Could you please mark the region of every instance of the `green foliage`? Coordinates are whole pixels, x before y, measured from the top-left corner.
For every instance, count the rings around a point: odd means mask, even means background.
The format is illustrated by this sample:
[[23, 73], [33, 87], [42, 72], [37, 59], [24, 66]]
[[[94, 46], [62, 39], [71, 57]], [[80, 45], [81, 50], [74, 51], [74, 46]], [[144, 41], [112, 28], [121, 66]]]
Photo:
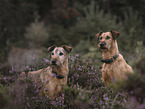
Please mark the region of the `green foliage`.
[[[65, 109], [68, 108], [73, 109], [82, 108], [117, 109], [121, 108], [125, 109], [132, 108], [145, 108], [144, 103], [145, 93], [145, 74], [144, 76], [145, 68], [144, 66], [145, 62], [145, 56], [144, 39], [145, 41], [144, 25], [145, 21], [143, 16], [145, 16], [144, 11], [144, 0], [121, 0], [123, 1], [103, 0], [92, 1], [84, 0], [64, 0], [66, 1], [58, 0], [39, 1], [31, 0], [33, 1], [27, 0], [24, 1], [20, 0], [0, 0], [1, 7], [0, 8], [0, 22], [1, 26], [0, 33], [0, 63], [0, 108], [12, 108], [11, 105], [15, 108], [38, 108], [42, 109], [53, 108]], [[73, 46], [73, 52], [69, 60], [69, 67], [68, 84], [57, 98], [51, 101], [38, 95], [39, 88], [34, 87], [37, 85], [31, 83], [31, 80], [26, 79], [17, 81], [18, 73], [22, 71], [28, 72], [30, 70], [37, 70], [45, 67], [50, 64], [44, 62], [43, 58], [47, 55], [42, 51], [42, 47], [47, 47], [54, 44], [58, 45], [67, 44]], [[129, 60], [129, 62], [136, 73], [131, 76], [129, 74], [130, 79], [124, 83], [122, 87], [129, 93], [120, 92], [109, 88], [104, 87], [104, 84], [101, 79], [101, 69], [102, 63], [100, 62], [101, 54], [97, 49], [97, 42], [94, 35], [101, 30], [105, 31], [109, 31], [112, 29], [118, 31], [120, 35], [117, 40], [120, 52]], [[25, 48], [38, 48], [36, 49], [16, 49], [17, 52], [13, 52], [13, 46], [19, 46]], [[40, 13], [35, 17], [34, 13]], [[6, 61], [8, 57], [8, 62]]]
[[29, 41], [29, 42], [30, 47], [35, 47], [40, 48], [43, 44], [44, 46], [45, 41], [48, 40], [49, 36], [48, 32], [48, 28], [44, 26], [44, 23], [42, 22], [38, 22], [37, 17], [35, 21], [35, 22], [30, 25], [30, 27], [26, 28], [26, 31], [25, 36]]
[[[90, 43], [89, 47], [86, 49], [89, 49], [90, 45], [98, 44], [96, 44], [95, 34], [102, 30], [105, 32], [107, 31], [114, 30], [118, 31], [120, 34], [119, 38], [116, 40], [118, 40], [119, 50], [123, 52], [130, 52], [130, 53], [134, 52], [134, 49], [137, 45], [137, 41], [142, 40], [144, 40], [144, 37], [143, 37], [145, 34], [143, 29], [142, 20], [138, 15], [139, 14], [130, 9], [129, 11], [125, 13], [125, 20], [123, 21], [119, 20], [117, 24], [116, 17], [114, 17], [110, 14], [104, 14], [104, 12], [97, 7], [94, 2], [91, 2], [91, 3], [88, 7], [84, 9], [85, 15], [85, 17], [80, 17], [79, 16], [78, 21], [75, 26], [71, 27], [70, 30], [71, 36], [74, 37], [74, 41], [72, 41], [72, 43], [73, 45], [77, 43], [78, 41], [79, 39], [80, 43], [75, 47], [78, 49], [79, 49], [80, 46], [80, 51], [81, 52], [83, 46], [81, 48], [80, 45], [83, 45], [83, 44], [81, 43], [86, 41], [86, 44], [84, 46], [84, 52], [86, 51], [85, 46], [89, 45], [88, 44], [87, 41], [89, 38]], [[81, 41], [81, 40], [85, 40], [85, 41]], [[77, 41], [75, 41], [76, 39]]]
[[23, 36], [25, 29], [26, 25], [28, 25], [32, 20], [33, 22], [34, 16], [34, 10], [36, 10], [36, 5], [25, 1], [21, 2], [19, 0], [16, 2], [9, 0], [1, 0], [0, 3], [1, 7], [0, 8], [0, 17], [1, 15], [0, 22], [1, 26], [0, 33], [0, 46], [3, 48], [5, 48], [5, 46], [9, 46], [8, 47], [12, 44], [13, 45], [19, 45], [20, 47], [20, 42], [24, 41], [24, 37]]
[[84, 54], [89, 52], [89, 46], [91, 46], [90, 42], [89, 41], [81, 40], [74, 49], [75, 54], [76, 53], [79, 53], [84, 55]]
[[7, 87], [6, 87], [1, 84], [0, 85], [0, 107], [3, 109], [4, 108], [8, 108], [11, 104], [10, 103], [11, 99], [9, 95], [9, 91]]
[[[145, 94], [144, 95], [145, 89], [145, 66], [144, 68], [145, 62], [145, 55], [143, 56], [142, 56], [139, 58], [137, 60], [134, 64], [133, 66], [135, 73], [134, 75], [128, 75], [130, 79], [124, 82], [124, 83], [121, 88], [124, 88], [128, 93], [130, 97], [129, 101], [133, 101], [137, 103], [139, 103], [136, 108], [145, 108], [144, 104], [143, 106], [144, 102]], [[136, 104], [131, 104], [133, 108]]]
[[134, 49], [137, 45], [137, 42], [141, 40], [144, 40], [144, 37], [143, 37], [145, 34], [143, 29], [140, 28], [143, 28], [143, 24], [142, 26], [143, 23], [141, 18], [139, 17], [137, 12], [133, 12], [133, 11], [131, 8], [128, 12], [128, 14], [126, 11], [125, 16], [125, 20], [123, 22], [123, 29], [122, 33], [119, 34], [122, 34], [123, 32], [123, 34], [120, 39], [119, 41], [120, 45], [120, 47], [125, 49], [127, 51], [134, 52], [134, 51], [133, 47]]
[[58, 25], [53, 25], [49, 32], [50, 34], [49, 43], [49, 47], [51, 45], [55, 45], [53, 44], [58, 45], [67, 44], [71, 44], [72, 38], [71, 40], [69, 34], [68, 30], [63, 27], [64, 26]]
[[[9, 89], [10, 98], [12, 98], [12, 103], [14, 108], [46, 108], [58, 108], [63, 109], [68, 108], [72, 109], [83, 108], [101, 108], [112, 109], [121, 108], [125, 109], [130, 108], [134, 108], [132, 107], [138, 108], [140, 107], [142, 103], [142, 99], [144, 98], [144, 83], [145, 77], [143, 73], [144, 73], [144, 57], [142, 57], [137, 61], [133, 67], [134, 68], [139, 72], [139, 74], [133, 75], [130, 80], [126, 81], [122, 88], [125, 88], [129, 93], [130, 94], [123, 92], [125, 91], [117, 91], [111, 88], [108, 88], [104, 87], [104, 84], [101, 79], [101, 75], [100, 66], [102, 65], [98, 59], [89, 58], [84, 59], [78, 55], [74, 56], [70, 56], [69, 61], [69, 69], [68, 82], [67, 86], [64, 87], [62, 92], [56, 99], [52, 100], [50, 100], [40, 96], [38, 93], [40, 89], [39, 85], [37, 85], [30, 80], [25, 77], [22, 79], [17, 79], [17, 73], [13, 72], [5, 74], [5, 73], [1, 74], [4, 75], [0, 77], [1, 81], [0, 80], [1, 84], [8, 85]], [[132, 97], [136, 97], [132, 99], [136, 101], [136, 103], [139, 101], [138, 105], [134, 104], [133, 106], [131, 101]], [[38, 70], [39, 69], [43, 66], [37, 66]], [[33, 68], [29, 69], [28, 67], [27, 70], [33, 70]], [[12, 75], [9, 77], [10, 73]], [[12, 79], [16, 81], [12, 81], [12, 80]], [[132, 91], [133, 89], [133, 93], [132, 95]], [[140, 93], [137, 92], [139, 91]]]
[[[127, 34], [123, 31], [124, 29], [123, 24], [122, 22], [118, 23], [117, 24], [116, 17], [115, 17], [110, 14], [105, 14], [104, 11], [99, 9], [98, 6], [97, 7], [93, 1], [92, 1], [90, 5], [86, 8], [84, 10], [85, 16], [83, 17], [79, 17], [77, 22], [76, 25], [70, 28], [69, 31], [70, 36], [73, 37], [74, 40], [71, 41], [72, 45], [74, 45], [76, 50], [80, 52], [80, 54], [84, 54], [85, 56], [85, 53], [89, 52], [91, 48], [95, 46], [97, 49], [97, 41], [95, 37], [95, 33], [96, 34], [101, 30], [105, 31], [104, 32], [112, 30], [116, 30], [116, 31], [120, 32], [121, 35], [119, 39], [118, 38], [119, 42], [121, 42], [124, 40], [123, 36], [124, 36], [128, 37], [124, 34]], [[119, 47], [124, 48], [120, 45], [123, 43], [119, 43]], [[122, 41], [120, 41], [121, 39]], [[91, 53], [90, 55], [92, 55]]]
[[145, 56], [145, 47], [143, 45], [143, 41], [138, 41], [135, 49], [134, 50], [134, 55], [133, 53], [134, 60], [133, 58], [130, 62], [131, 65], [135, 65], [140, 59], [141, 61], [141, 58]]
[[[93, 40], [96, 38], [94, 38], [96, 33], [97, 33], [101, 30], [106, 31], [110, 31], [111, 29], [121, 31], [122, 27], [121, 24], [117, 24], [116, 22], [116, 18], [109, 14], [104, 14], [103, 10], [99, 10], [99, 9], [95, 4], [93, 1], [88, 7], [84, 9], [85, 15], [85, 17], [79, 17], [77, 22], [76, 25], [71, 28], [70, 29], [70, 33], [71, 31], [73, 38], [74, 36], [74, 40], [78, 40], [77, 42], [81, 40], [82, 40], [86, 39], [85, 40], [89, 39]], [[77, 43], [72, 41], [73, 45]]]

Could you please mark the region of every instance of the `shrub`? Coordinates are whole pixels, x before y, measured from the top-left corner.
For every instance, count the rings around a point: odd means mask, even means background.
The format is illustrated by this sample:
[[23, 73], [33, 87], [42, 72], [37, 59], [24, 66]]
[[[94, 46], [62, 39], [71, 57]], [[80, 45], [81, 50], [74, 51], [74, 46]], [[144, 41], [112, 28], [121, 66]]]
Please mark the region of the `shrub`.
[[[101, 74], [100, 67], [102, 63], [96, 59], [90, 58], [82, 58], [81, 55], [74, 55], [76, 56], [71, 55], [69, 58], [69, 70], [68, 81], [67, 86], [65, 86], [59, 96], [54, 99], [55, 100], [50, 100], [39, 95], [39, 85], [35, 85], [37, 84], [31, 82], [31, 80], [24, 77], [23, 79], [17, 79], [17, 74], [13, 72], [11, 78], [15, 76], [15, 82], [9, 82], [8, 74], [0, 78], [1, 80], [5, 81], [4, 85], [9, 87], [9, 92], [10, 96], [12, 99], [12, 103], [14, 108], [55, 108], [64, 109], [71, 108], [69, 109], [88, 108], [104, 108], [106, 109], [121, 108], [125, 109], [130, 108], [139, 108], [143, 105], [140, 103], [142, 105], [138, 105], [138, 101], [141, 102], [144, 97], [144, 76], [141, 75], [144, 71], [144, 58], [140, 59], [138, 64], [136, 64], [135, 68], [139, 69], [140, 73], [136, 78], [134, 77], [130, 80], [127, 81], [123, 88], [125, 88], [129, 93], [129, 94], [123, 91], [117, 91], [111, 88], [104, 87], [104, 84], [101, 79]], [[27, 68], [24, 72], [27, 72], [32, 69]], [[135, 103], [131, 102], [133, 96], [133, 100], [136, 100]], [[38, 66], [37, 69], [39, 69], [43, 66]], [[140, 62], [142, 65], [141, 67], [139, 64]], [[137, 92], [139, 91], [140, 93]]]
[[48, 30], [47, 26], [46, 28], [43, 22], [39, 22], [37, 18], [36, 18], [35, 22], [31, 24], [27, 29], [26, 27], [26, 33], [24, 35], [29, 41], [29, 46], [34, 48], [34, 47], [38, 48], [43, 47], [41, 46], [46, 44], [44, 44], [47, 39], [48, 41], [49, 35]]
[[125, 49], [123, 51], [131, 52], [135, 53], [133, 48], [136, 48], [137, 46], [137, 42], [141, 40], [144, 40], [144, 37], [143, 37], [145, 34], [143, 29], [140, 28], [144, 28], [142, 24], [143, 24], [142, 19], [139, 17], [137, 12], [135, 12], [131, 9], [129, 9], [125, 14], [124, 16], [125, 18], [123, 22], [122, 21], [123, 25], [122, 24], [123, 28], [123, 31], [119, 34], [121, 34], [121, 38], [120, 38], [119, 42], [121, 49]]
[[102, 81], [100, 78], [101, 78], [101, 73], [98, 66], [97, 67], [97, 63], [98, 65], [97, 60], [90, 59], [90, 60], [88, 59], [84, 60], [78, 55], [74, 56], [76, 57], [71, 57], [69, 61], [70, 61], [70, 66], [69, 64], [70, 68], [69, 66], [70, 72], [68, 78], [70, 83], [73, 84], [77, 85], [77, 84], [83, 88], [88, 88], [86, 89], [90, 88], [93, 89], [101, 86], [102, 84], [103, 86]]
[[91, 39], [89, 40], [94, 41], [95, 35], [97, 33], [101, 30], [106, 31], [110, 31], [111, 29], [119, 31], [123, 30], [122, 29], [122, 25], [117, 23], [116, 22], [116, 18], [112, 16], [110, 15], [112, 14], [104, 14], [104, 12], [97, 7], [94, 2], [91, 2], [91, 3], [88, 7], [84, 9], [85, 16], [83, 17], [79, 17], [77, 22], [75, 26], [71, 27], [70, 30], [71, 34], [70, 34], [74, 39], [72, 43], [74, 45], [76, 45], [77, 42], [81, 40], [86, 40]]
[[10, 100], [11, 101], [10, 95], [9, 97], [9, 92], [8, 88], [4, 86], [1, 84], [0, 85], [0, 106], [2, 109], [5, 108], [10, 108], [11, 104]]

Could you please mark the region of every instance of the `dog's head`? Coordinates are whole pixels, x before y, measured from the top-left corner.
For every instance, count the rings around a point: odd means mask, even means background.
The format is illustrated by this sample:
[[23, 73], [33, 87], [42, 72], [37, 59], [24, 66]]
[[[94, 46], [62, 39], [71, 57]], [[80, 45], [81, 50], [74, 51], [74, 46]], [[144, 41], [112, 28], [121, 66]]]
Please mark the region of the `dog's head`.
[[109, 51], [113, 45], [116, 39], [119, 35], [119, 32], [111, 30], [110, 32], [105, 32], [101, 31], [97, 34], [96, 35], [98, 42], [99, 40], [98, 46], [100, 51]]
[[48, 48], [48, 52], [51, 52], [51, 58], [50, 65], [59, 67], [60, 66], [66, 62], [68, 58], [68, 55], [71, 51], [72, 49], [73, 48], [66, 45], [61, 46], [63, 47], [57, 47], [54, 45]]

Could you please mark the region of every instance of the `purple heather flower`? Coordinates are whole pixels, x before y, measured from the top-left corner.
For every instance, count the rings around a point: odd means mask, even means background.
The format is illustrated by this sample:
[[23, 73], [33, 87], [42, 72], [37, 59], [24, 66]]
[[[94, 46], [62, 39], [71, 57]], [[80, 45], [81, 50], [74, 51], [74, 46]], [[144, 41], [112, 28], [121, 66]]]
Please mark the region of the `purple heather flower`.
[[126, 99], [124, 99], [122, 100], [126, 103], [127, 102]]
[[109, 101], [109, 100], [106, 96], [104, 99], [105, 101]]
[[39, 89], [38, 89], [34, 92], [37, 93], [39, 92]]
[[131, 93], [130, 94], [132, 95], [133, 94], [133, 90], [129, 92]]
[[32, 69], [33, 68], [29, 68], [30, 72]]
[[103, 104], [103, 109], [105, 109], [105, 106]]
[[27, 64], [26, 69], [29, 69], [29, 66]]
[[47, 59], [45, 59], [45, 62], [47, 63], [51, 62]]
[[83, 96], [80, 98], [85, 99], [85, 97]]
[[81, 67], [80, 69], [79, 67], [78, 70], [82, 71]]
[[31, 104], [27, 103], [27, 106], [30, 107], [30, 105]]
[[6, 75], [3, 79], [6, 81]]

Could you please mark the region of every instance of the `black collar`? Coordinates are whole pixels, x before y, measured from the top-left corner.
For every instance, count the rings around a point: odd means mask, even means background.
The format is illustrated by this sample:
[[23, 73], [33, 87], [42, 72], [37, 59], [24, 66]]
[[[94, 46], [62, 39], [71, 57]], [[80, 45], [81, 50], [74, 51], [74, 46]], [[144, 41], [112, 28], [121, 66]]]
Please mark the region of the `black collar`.
[[55, 74], [58, 79], [63, 79], [64, 77], [64, 76], [56, 74], [58, 73], [56, 72], [52, 69], [52, 73]]
[[119, 52], [118, 54], [113, 57], [114, 58], [108, 59], [102, 59], [101, 62], [108, 64], [109, 64], [115, 60], [119, 55]]

